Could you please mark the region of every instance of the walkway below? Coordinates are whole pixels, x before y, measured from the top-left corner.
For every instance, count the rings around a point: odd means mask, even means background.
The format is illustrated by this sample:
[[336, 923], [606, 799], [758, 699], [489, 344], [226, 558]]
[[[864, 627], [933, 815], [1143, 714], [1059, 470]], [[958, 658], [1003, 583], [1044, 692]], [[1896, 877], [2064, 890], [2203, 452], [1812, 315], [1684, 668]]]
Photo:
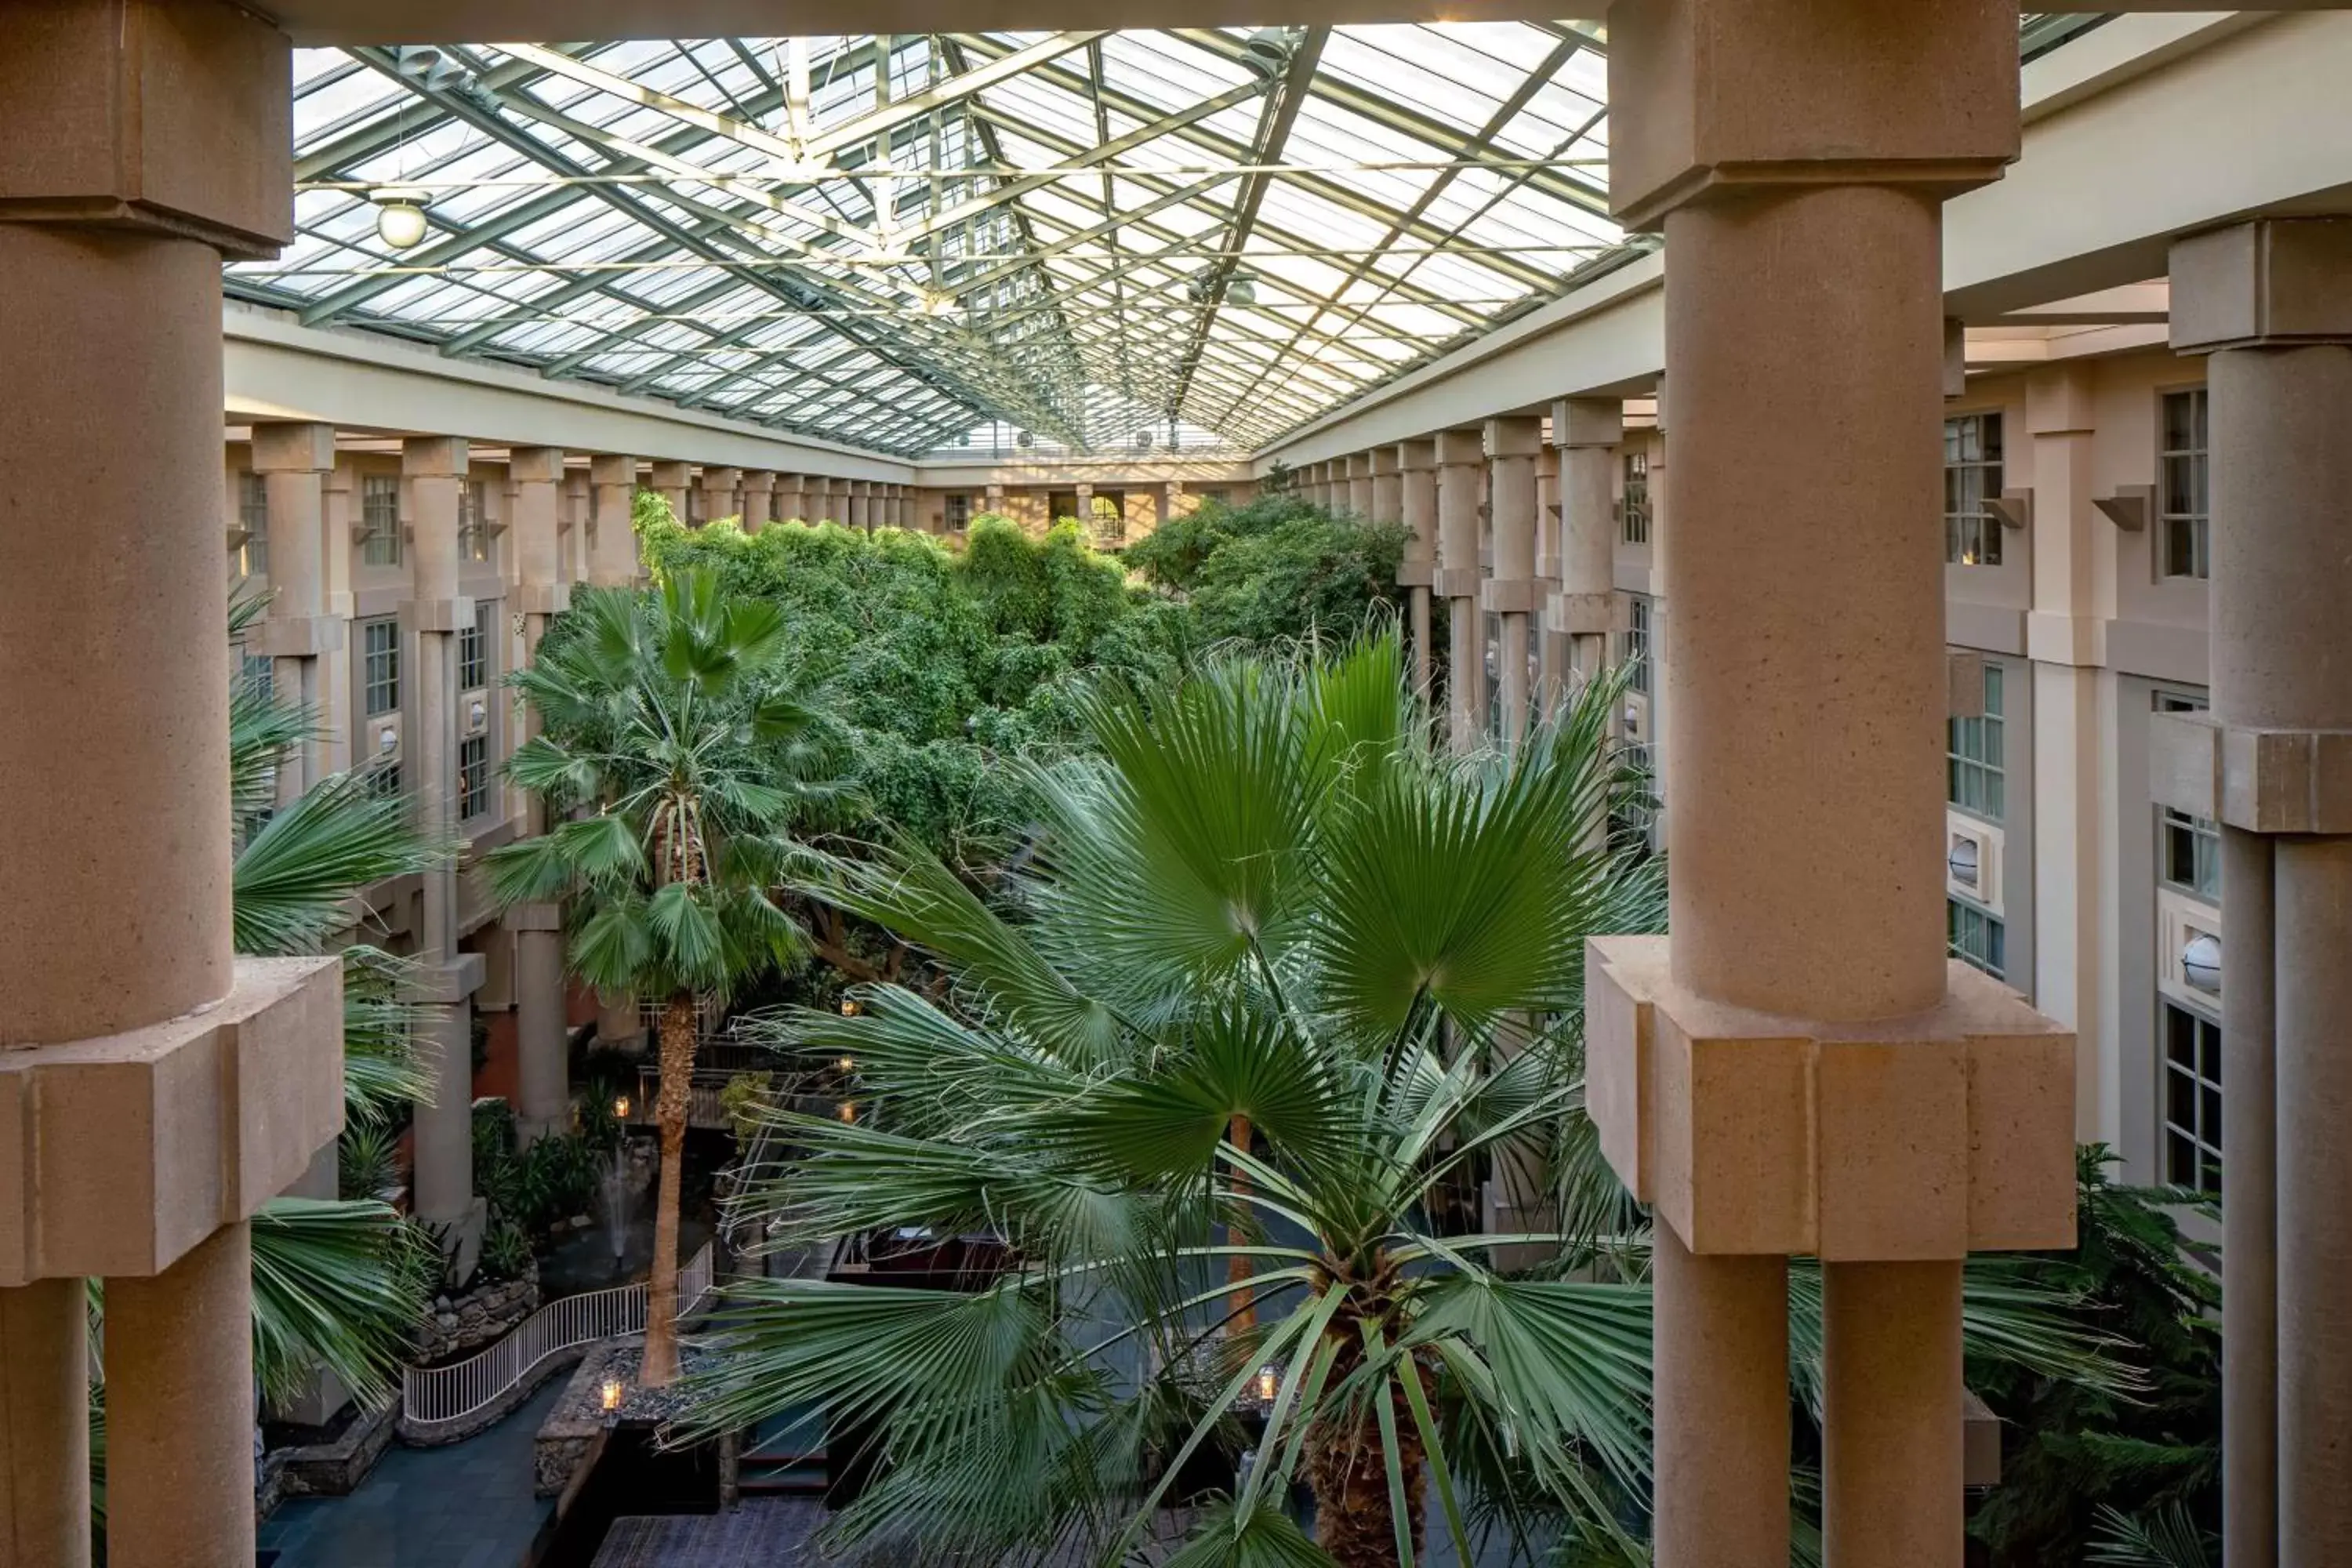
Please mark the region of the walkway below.
[[258, 1542], [265, 1563], [273, 1548], [279, 1553], [271, 1568], [520, 1568], [538, 1532], [552, 1513], [553, 1500], [533, 1498], [532, 1441], [538, 1428], [569, 1381], [558, 1375], [498, 1426], [459, 1444], [427, 1450], [392, 1447], [356, 1492], [346, 1498], [302, 1498], [284, 1504], [261, 1526]]

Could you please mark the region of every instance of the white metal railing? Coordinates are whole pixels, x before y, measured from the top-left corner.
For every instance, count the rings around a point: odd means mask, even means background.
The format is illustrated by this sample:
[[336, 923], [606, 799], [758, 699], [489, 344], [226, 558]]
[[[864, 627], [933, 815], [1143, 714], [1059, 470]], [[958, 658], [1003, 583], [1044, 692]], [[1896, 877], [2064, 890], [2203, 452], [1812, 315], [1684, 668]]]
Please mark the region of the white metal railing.
[[[643, 1331], [648, 1324], [647, 1286], [641, 1282], [560, 1299], [541, 1307], [504, 1337], [465, 1361], [436, 1368], [407, 1368], [403, 1376], [403, 1427], [412, 1435], [428, 1435], [473, 1416], [514, 1389], [551, 1357], [598, 1341]], [[713, 1244], [707, 1242], [678, 1273], [679, 1319], [696, 1310], [714, 1282]]]

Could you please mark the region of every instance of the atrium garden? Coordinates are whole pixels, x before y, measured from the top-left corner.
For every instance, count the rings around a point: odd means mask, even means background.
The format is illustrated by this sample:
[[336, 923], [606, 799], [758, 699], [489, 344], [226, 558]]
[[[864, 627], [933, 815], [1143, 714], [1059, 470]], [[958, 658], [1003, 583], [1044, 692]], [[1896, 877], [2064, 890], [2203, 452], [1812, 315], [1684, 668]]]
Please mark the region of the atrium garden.
[[2352, 1552], [2352, 554], [2342, 544], [2352, 457], [2352, 14], [2018, 10], [1997, 0], [1143, 0], [1111, 17], [1058, 1], [633, 0], [0, 0], [0, 1568], [2305, 1568]]

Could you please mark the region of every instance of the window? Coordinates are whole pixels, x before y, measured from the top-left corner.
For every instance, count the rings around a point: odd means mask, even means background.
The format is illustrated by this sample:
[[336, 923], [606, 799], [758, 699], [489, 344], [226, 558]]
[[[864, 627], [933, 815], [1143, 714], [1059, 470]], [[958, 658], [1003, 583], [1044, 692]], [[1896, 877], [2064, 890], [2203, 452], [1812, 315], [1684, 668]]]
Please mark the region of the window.
[[402, 525], [400, 516], [400, 479], [390, 475], [368, 475], [362, 478], [362, 521], [364, 531], [362, 555], [362, 564], [396, 566], [402, 563]]
[[1114, 543], [1124, 542], [1126, 535], [1124, 514], [1124, 492], [1096, 492], [1089, 500], [1090, 521], [1094, 537], [1098, 542]]
[[266, 701], [274, 698], [274, 661], [270, 657], [248, 653], [241, 647], [237, 649], [239, 664], [238, 679]]
[[2005, 978], [2005, 929], [2002, 921], [1972, 904], [1955, 899], [1948, 899], [1948, 952], [1997, 979]]
[[488, 760], [488, 739], [487, 735], [475, 735], [461, 739], [458, 748], [458, 773], [459, 816], [461, 820], [471, 820], [488, 815], [490, 809], [491, 774]]
[[2003, 488], [2002, 421], [1998, 413], [1958, 416], [1945, 420], [1945, 524], [1948, 563], [1965, 565], [1999, 565], [2001, 561], [2001, 524], [1986, 504], [2000, 498]]
[[2204, 1015], [2168, 1000], [2161, 1004], [2164, 1042], [2163, 1156], [2166, 1181], [2218, 1196], [2221, 1194], [2221, 1031], [2219, 1025]]
[[236, 553], [236, 573], [243, 576], [265, 575], [268, 571], [268, 515], [265, 476], [248, 471], [240, 475], [239, 503], [239, 527], [245, 535]]
[[363, 778], [369, 794], [378, 798], [387, 799], [398, 796], [403, 791], [403, 774], [400, 763], [395, 759], [380, 760], [366, 767]]
[[477, 600], [473, 624], [459, 630], [457, 640], [457, 684], [460, 690], [478, 689], [488, 686], [492, 670], [490, 652], [499, 602], [495, 600]]
[[1650, 541], [1652, 513], [1647, 482], [1648, 457], [1647, 452], [1627, 452], [1623, 458], [1623, 493], [1620, 507], [1623, 541], [1628, 543], [1647, 544]]
[[1948, 802], [1963, 810], [1995, 823], [2003, 820], [2005, 813], [2004, 669], [1990, 660], [1984, 666], [1985, 694], [1984, 715], [1979, 718], [1953, 718], [1948, 721]]
[[400, 705], [399, 659], [399, 628], [396, 621], [387, 618], [362, 622], [362, 686], [364, 715], [373, 717], [395, 710]]
[[971, 518], [971, 496], [963, 494], [950, 494], [945, 498], [945, 524], [950, 531], [961, 531], [968, 529]]
[[1623, 660], [1628, 668], [1627, 689], [1646, 694], [1651, 690], [1650, 654], [1651, 650], [1652, 605], [1648, 598], [1637, 595], [1631, 598], [1628, 628], [1623, 636]]
[[2166, 394], [2162, 401], [2161, 488], [2162, 572], [2165, 576], [2203, 579], [2210, 576], [2210, 534], [2208, 493], [2208, 405], [2205, 388]]
[[[2219, 906], [2221, 894], [2220, 838], [2217, 822], [2164, 806], [2158, 806], [2158, 878], [2163, 883]], [[2158, 690], [2153, 695], [2153, 710], [2158, 714], [2200, 712], [2209, 706], [2206, 698], [2189, 693]]]
[[493, 559], [489, 521], [486, 514], [486, 483], [473, 479], [459, 485], [458, 533], [461, 558], [469, 562], [488, 563]]
[[1051, 491], [1048, 498], [1048, 513], [1049, 521], [1057, 522], [1065, 519], [1074, 520], [1078, 516], [1077, 499], [1075, 491]]
[[1226, 507], [1230, 505], [1230, 491], [1223, 488], [1209, 488], [1197, 492], [1199, 504]]

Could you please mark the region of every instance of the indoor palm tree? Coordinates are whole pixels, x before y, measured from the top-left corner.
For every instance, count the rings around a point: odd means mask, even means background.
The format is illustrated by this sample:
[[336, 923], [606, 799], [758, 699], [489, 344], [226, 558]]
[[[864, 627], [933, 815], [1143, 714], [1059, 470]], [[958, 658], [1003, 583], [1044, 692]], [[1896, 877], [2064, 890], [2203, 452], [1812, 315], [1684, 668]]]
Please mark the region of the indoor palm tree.
[[781, 662], [782, 614], [772, 601], [726, 595], [709, 574], [680, 573], [651, 591], [585, 590], [516, 682], [535, 711], [542, 732], [517, 750], [510, 776], [545, 798], [551, 830], [498, 849], [488, 859], [494, 894], [503, 904], [567, 900], [571, 970], [608, 995], [632, 994], [659, 1004], [660, 1089], [656, 1107], [662, 1153], [642, 1382], [658, 1387], [676, 1374], [677, 1249], [684, 1141], [700, 1012], [758, 973], [793, 964], [803, 951], [803, 935], [770, 894], [782, 884], [798, 852], [789, 830], [835, 788], [811, 710]]
[[[1045, 816], [1032, 871], [995, 909], [913, 847], [837, 868], [825, 895], [936, 953], [961, 983], [951, 999], [873, 986], [854, 1016], [803, 1011], [778, 1025], [786, 1040], [855, 1062], [854, 1113], [828, 1119], [770, 1110], [771, 1142], [798, 1151], [751, 1174], [743, 1227], [794, 1247], [886, 1231], [1001, 1236], [1013, 1262], [963, 1293], [753, 1279], [733, 1286], [693, 1391], [689, 1433], [725, 1431], [794, 1411], [823, 1410], [832, 1442], [868, 1441], [882, 1478], [835, 1526], [851, 1539], [886, 1531], [908, 1560], [1063, 1544], [1118, 1560], [1174, 1500], [1190, 1503], [1182, 1563], [1412, 1563], [1433, 1505], [1464, 1563], [1479, 1521], [1499, 1518], [1634, 1561], [1648, 1485], [1649, 1307], [1644, 1235], [1482, 1234], [1475, 1198], [1485, 1180], [1577, 1163], [1582, 941], [1591, 932], [1654, 930], [1664, 916], [1660, 864], [1596, 828], [1631, 780], [1607, 734], [1614, 688], [1599, 682], [1515, 752], [1456, 761], [1433, 753], [1391, 637], [1326, 660], [1230, 662], [1169, 693], [1100, 695], [1086, 717], [1102, 754], [1037, 773]], [[2077, 1363], [2086, 1351], [2011, 1293], [1971, 1306], [1979, 1340]], [[1797, 1289], [1798, 1346], [1817, 1345], [1818, 1294]], [[1284, 1507], [1297, 1482], [1314, 1498], [1313, 1538]]]

